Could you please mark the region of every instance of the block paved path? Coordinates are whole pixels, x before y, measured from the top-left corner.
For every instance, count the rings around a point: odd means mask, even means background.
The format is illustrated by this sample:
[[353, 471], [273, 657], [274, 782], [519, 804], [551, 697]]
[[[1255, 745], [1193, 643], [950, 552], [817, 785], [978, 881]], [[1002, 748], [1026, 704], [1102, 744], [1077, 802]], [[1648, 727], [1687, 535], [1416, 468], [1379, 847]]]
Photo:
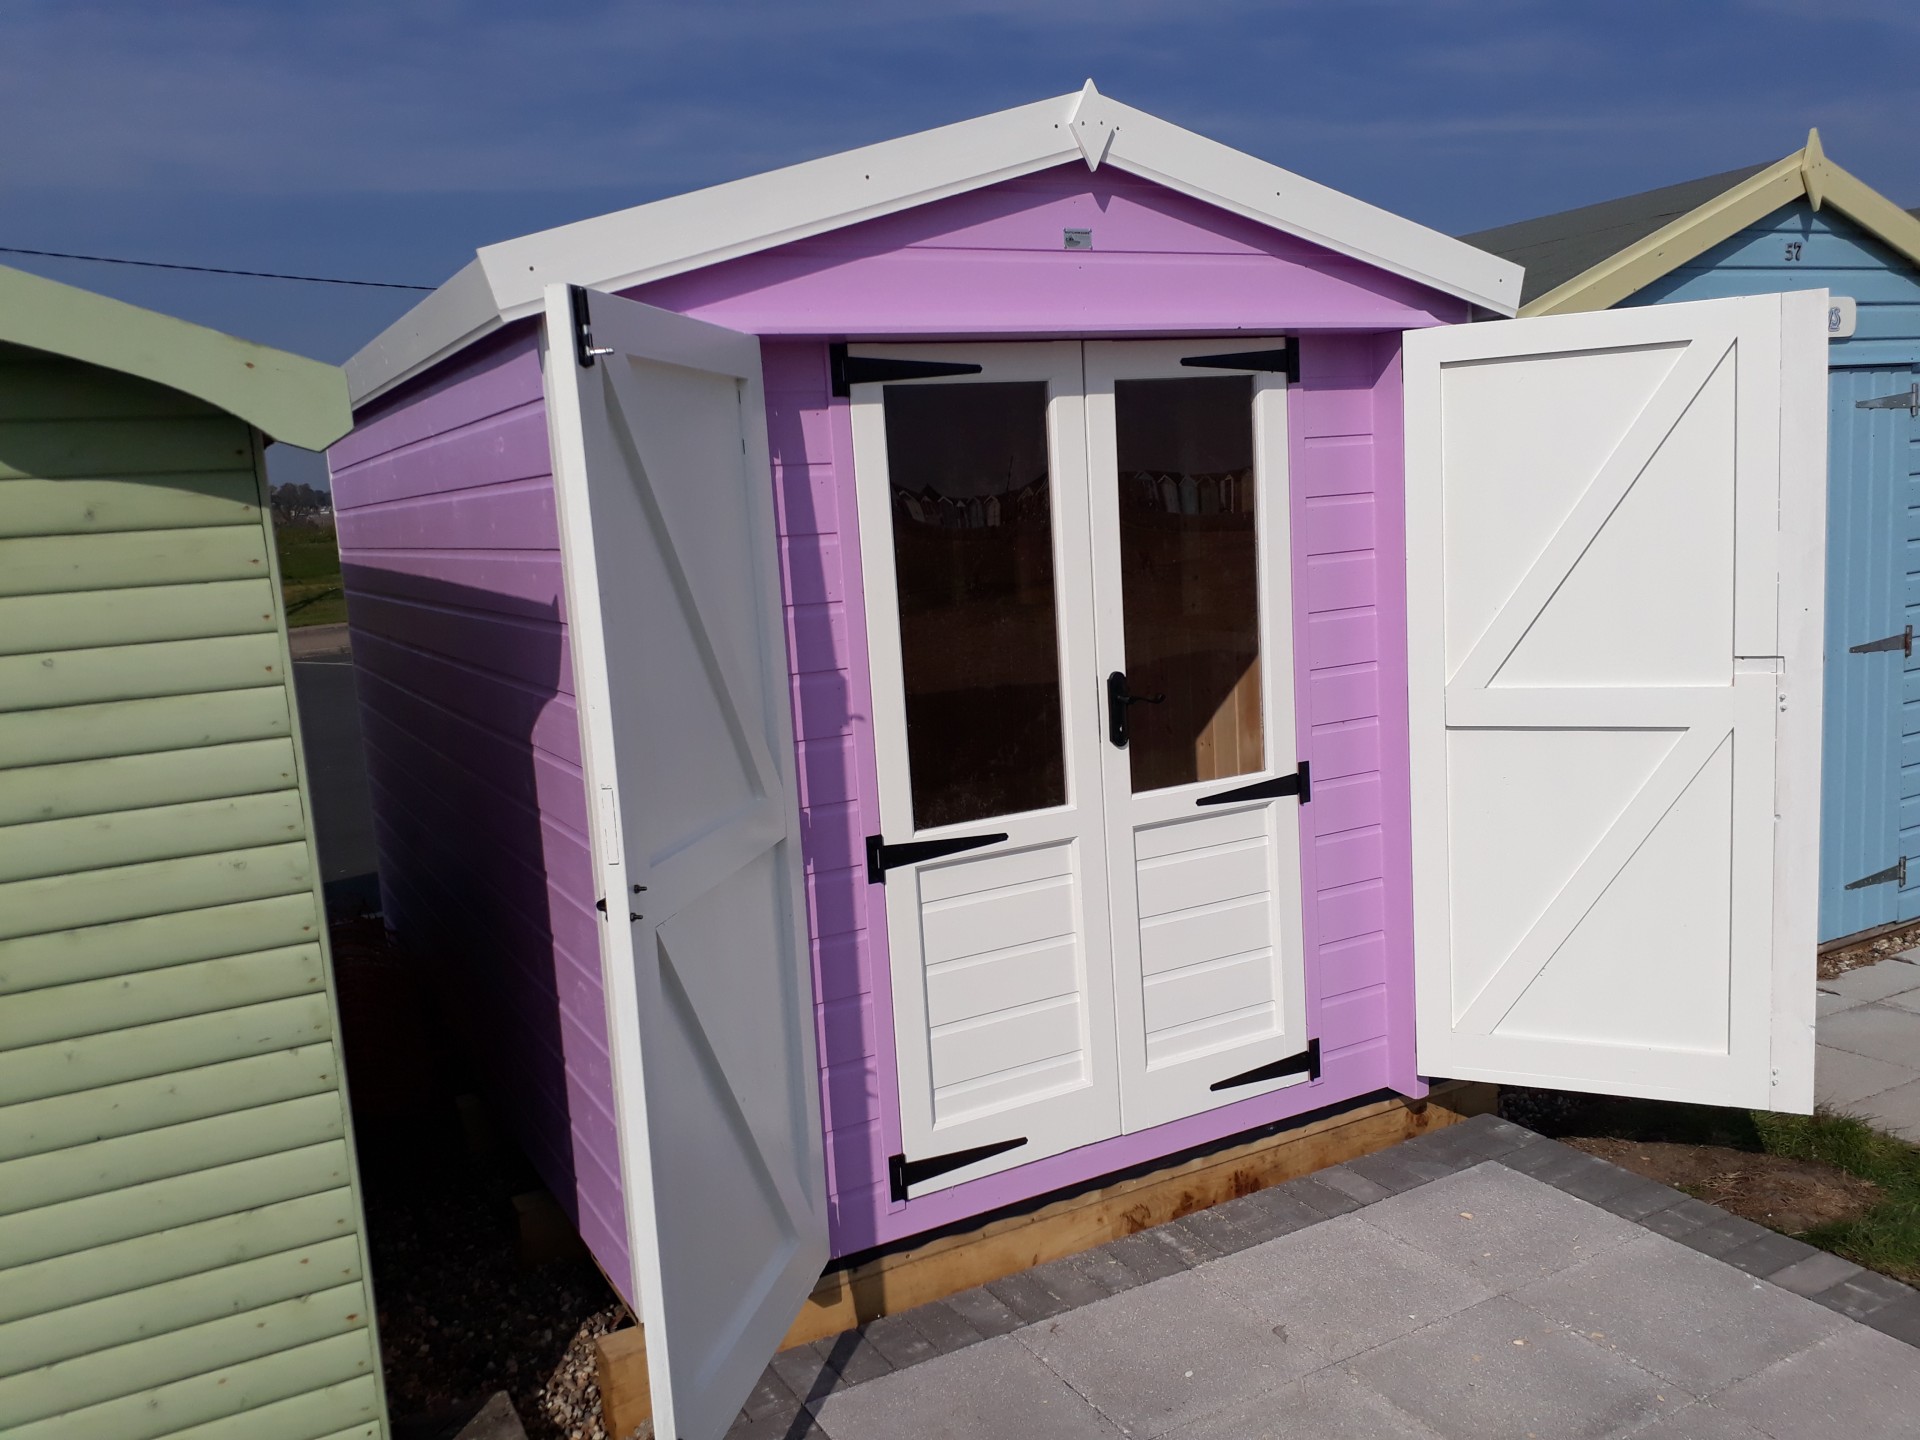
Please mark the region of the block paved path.
[[735, 1440], [951, 1440], [1134, 1436], [1189, 1440], [1601, 1440], [1915, 1440], [1920, 1423], [1920, 1293], [1501, 1120], [1481, 1118], [776, 1357], [732, 1433]]
[[[1816, 1093], [1820, 1102], [1864, 1117], [1903, 1137], [1920, 1143], [1920, 951], [1916, 949], [1818, 983]], [[1920, 1437], [1920, 1422], [1917, 1418], [1914, 1433]]]

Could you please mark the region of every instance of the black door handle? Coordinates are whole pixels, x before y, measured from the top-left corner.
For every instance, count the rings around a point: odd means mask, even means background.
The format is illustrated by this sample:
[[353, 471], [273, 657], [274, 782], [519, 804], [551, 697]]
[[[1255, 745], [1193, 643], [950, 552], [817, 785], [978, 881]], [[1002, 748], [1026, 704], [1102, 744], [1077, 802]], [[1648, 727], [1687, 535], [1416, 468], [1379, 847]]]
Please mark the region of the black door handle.
[[1129, 742], [1128, 711], [1132, 704], [1159, 704], [1165, 702], [1165, 693], [1150, 695], [1134, 695], [1128, 692], [1126, 674], [1121, 671], [1113, 671], [1107, 678], [1109, 737], [1112, 744], [1119, 748], [1126, 748]]

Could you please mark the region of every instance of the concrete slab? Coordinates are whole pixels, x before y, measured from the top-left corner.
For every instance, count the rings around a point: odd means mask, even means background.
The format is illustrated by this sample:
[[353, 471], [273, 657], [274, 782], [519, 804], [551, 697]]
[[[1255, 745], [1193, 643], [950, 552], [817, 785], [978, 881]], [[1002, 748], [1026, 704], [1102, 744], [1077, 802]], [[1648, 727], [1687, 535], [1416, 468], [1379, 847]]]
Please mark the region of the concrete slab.
[[[1860, 1055], [1821, 1043], [1816, 1049], [1816, 1098], [1818, 1102], [1837, 1108], [1847, 1108], [1870, 1096], [1910, 1082], [1920, 1076], [1916, 1071], [1905, 1066]], [[1828, 1022], [1821, 1022], [1817, 1033], [1824, 1035]]]
[[1264, 1323], [1278, 1327], [1331, 1360], [1342, 1360], [1464, 1309], [1490, 1296], [1489, 1290], [1454, 1267], [1433, 1260], [1414, 1247], [1350, 1215], [1219, 1261], [1207, 1269], [1240, 1295]]
[[[1920, 1142], [1920, 1078], [1874, 1094], [1855, 1103], [1853, 1110], [1884, 1128], [1909, 1140]], [[1916, 1034], [1916, 1039], [1920, 1041], [1920, 1014], [1916, 1014], [1912, 1021]]]
[[1486, 1440], [1606, 1440], [1625, 1435], [1688, 1404], [1698, 1397], [1565, 1329], [1507, 1296], [1496, 1296], [1441, 1324], [1418, 1331], [1348, 1361], [1344, 1368], [1399, 1407], [1443, 1435]]
[[1911, 1012], [1880, 1004], [1867, 1004], [1836, 1014], [1817, 1026], [1818, 1044], [1912, 1069], [1920, 1066], [1920, 1023]]
[[1270, 1325], [1250, 1311], [1243, 1299], [1216, 1277], [1217, 1265], [1166, 1279], [1025, 1328], [1014, 1337], [1126, 1434], [1155, 1437], [1324, 1366], [1326, 1360], [1283, 1327]]
[[1350, 1376], [1331, 1368], [1288, 1384], [1268, 1394], [1231, 1406], [1200, 1422], [1172, 1433], [1170, 1440], [1435, 1440], [1438, 1434]]
[[1887, 997], [1881, 1003], [1913, 1013], [1920, 1013], [1920, 988]]
[[1647, 1428], [1633, 1432], [1632, 1440], [1772, 1440], [1774, 1439], [1704, 1400], [1686, 1407], [1675, 1414], [1655, 1422]]
[[1014, 1338], [1000, 1337], [828, 1397], [817, 1409], [820, 1426], [835, 1440], [896, 1440], [909, 1435], [921, 1440], [996, 1440], [1013, 1435], [1041, 1440], [1111, 1440], [1123, 1434]]
[[1814, 1344], [1844, 1327], [1844, 1319], [1810, 1301], [1788, 1298], [1773, 1287], [1664, 1237], [1650, 1234], [1515, 1293], [1513, 1298], [1593, 1343], [1697, 1394], [1706, 1394]]
[[[1873, 964], [1854, 969], [1832, 979], [1818, 982], [1821, 989], [1831, 990], [1844, 997], [1867, 1001], [1879, 1001], [1891, 996], [1920, 989], [1920, 965], [1898, 957], [1888, 957]], [[1905, 952], [1909, 956], [1920, 958], [1920, 952]]]
[[1455, 1176], [1365, 1208], [1358, 1218], [1395, 1236], [1495, 1293], [1532, 1282], [1625, 1243], [1643, 1233], [1630, 1222], [1518, 1174], [1495, 1162], [1486, 1162]]
[[1827, 982], [1822, 982], [1820, 987], [1816, 991], [1816, 1021], [1824, 1020], [1829, 1016], [1868, 1002], [1864, 997], [1850, 996], [1838, 993], [1828, 993], [1826, 986]]
[[1715, 1406], [1762, 1429], [1776, 1440], [1912, 1440], [1920, 1426], [1920, 1355], [1898, 1341], [1852, 1324], [1819, 1345], [1778, 1362], [1756, 1376], [1737, 1382], [1713, 1398]]

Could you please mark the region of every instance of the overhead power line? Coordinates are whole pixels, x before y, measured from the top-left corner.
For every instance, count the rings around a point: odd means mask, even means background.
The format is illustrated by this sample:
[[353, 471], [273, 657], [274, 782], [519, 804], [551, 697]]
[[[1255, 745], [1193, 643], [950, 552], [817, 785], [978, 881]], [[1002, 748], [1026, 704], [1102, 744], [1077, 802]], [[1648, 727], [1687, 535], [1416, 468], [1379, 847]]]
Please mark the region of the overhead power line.
[[431, 286], [248, 270], [111, 257], [0, 245], [0, 253], [189, 272], [368, 288], [380, 288], [413, 291], [430, 291], [436, 287]]

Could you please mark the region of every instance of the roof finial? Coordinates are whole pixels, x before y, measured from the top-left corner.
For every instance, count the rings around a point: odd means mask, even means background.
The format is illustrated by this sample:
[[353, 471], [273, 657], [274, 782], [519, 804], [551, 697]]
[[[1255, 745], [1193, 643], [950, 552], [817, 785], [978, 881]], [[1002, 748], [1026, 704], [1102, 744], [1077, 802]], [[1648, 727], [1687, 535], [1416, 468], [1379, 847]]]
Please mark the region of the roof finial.
[[1820, 210], [1824, 198], [1823, 183], [1826, 160], [1817, 127], [1811, 127], [1802, 153], [1801, 166], [1802, 177], [1810, 207], [1815, 213]]
[[1077, 144], [1090, 171], [1098, 169], [1111, 144], [1116, 127], [1108, 112], [1109, 108], [1090, 77], [1080, 93], [1069, 123]]

